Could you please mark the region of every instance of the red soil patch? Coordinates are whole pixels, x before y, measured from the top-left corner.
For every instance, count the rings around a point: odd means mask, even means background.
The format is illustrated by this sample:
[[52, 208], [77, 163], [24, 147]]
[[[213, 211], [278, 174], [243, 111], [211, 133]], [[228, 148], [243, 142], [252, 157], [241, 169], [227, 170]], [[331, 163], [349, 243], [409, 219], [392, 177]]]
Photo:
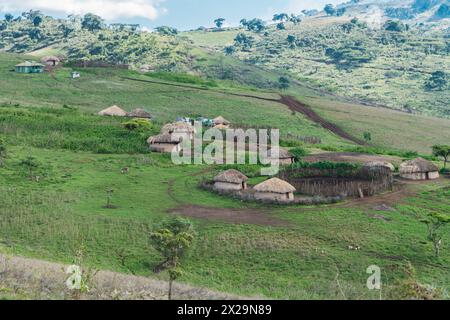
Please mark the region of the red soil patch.
[[169, 211], [171, 213], [178, 214], [189, 217], [208, 220], [227, 222], [235, 224], [249, 224], [263, 226], [273, 226], [277, 227], [288, 226], [289, 222], [270, 216], [261, 210], [253, 209], [242, 209], [220, 208], [216, 208], [193, 205], [184, 205]]

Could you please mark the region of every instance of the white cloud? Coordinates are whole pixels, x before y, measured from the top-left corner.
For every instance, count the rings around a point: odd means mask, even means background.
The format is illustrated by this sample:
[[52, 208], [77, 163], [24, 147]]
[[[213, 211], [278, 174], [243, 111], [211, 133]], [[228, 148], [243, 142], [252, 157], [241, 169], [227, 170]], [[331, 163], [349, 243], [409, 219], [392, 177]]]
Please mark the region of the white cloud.
[[152, 20], [156, 19], [165, 10], [159, 5], [166, 0], [55, 0], [1, 0], [0, 5], [0, 11], [5, 12], [9, 12], [26, 11], [32, 9], [37, 10], [41, 10], [46, 13], [51, 14], [84, 14], [90, 12], [99, 15], [108, 20], [113, 20], [119, 18], [142, 18]]

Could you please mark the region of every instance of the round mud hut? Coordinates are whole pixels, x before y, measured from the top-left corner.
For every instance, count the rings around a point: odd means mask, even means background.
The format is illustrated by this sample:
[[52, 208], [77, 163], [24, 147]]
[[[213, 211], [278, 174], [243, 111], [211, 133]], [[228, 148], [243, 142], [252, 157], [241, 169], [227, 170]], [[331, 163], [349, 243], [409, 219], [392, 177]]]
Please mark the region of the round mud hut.
[[54, 67], [60, 64], [61, 60], [59, 57], [55, 56], [46, 56], [41, 59], [42, 62], [48, 66], [53, 67]]
[[232, 169], [223, 172], [218, 175], [214, 178], [214, 189], [217, 191], [239, 191], [247, 189], [247, 185], [248, 177], [236, 170]]
[[188, 123], [184, 122], [174, 122], [176, 123], [171, 123], [167, 124], [161, 129], [161, 133], [164, 134], [174, 134], [181, 137], [185, 139], [189, 139], [190, 140], [194, 138], [195, 130], [193, 126]]
[[127, 116], [128, 113], [116, 105], [114, 105], [110, 107], [99, 112], [98, 115], [105, 116], [112, 116], [123, 117]]
[[433, 163], [422, 158], [418, 158], [413, 160], [407, 161], [400, 165], [400, 176], [405, 179], [412, 180], [431, 180], [438, 179], [440, 175], [439, 174], [439, 168]]
[[273, 178], [266, 181], [255, 186], [254, 189], [255, 193], [254, 196], [256, 200], [261, 201], [286, 203], [294, 201], [294, 193], [296, 190], [291, 184], [278, 178]]
[[181, 143], [182, 139], [179, 137], [174, 137], [170, 134], [166, 133], [148, 138], [147, 142], [151, 151], [154, 152], [162, 153], [166, 153], [179, 152], [181, 149]]
[[230, 127], [231, 123], [231, 122], [224, 118], [225, 117], [220, 116], [213, 119], [214, 125], [215, 128], [220, 129], [226, 129]]
[[151, 114], [142, 108], [138, 108], [128, 113], [128, 115], [126, 116], [134, 118], [146, 119], [150, 119], [152, 118]]
[[373, 162], [368, 162], [364, 164], [364, 168], [374, 168], [381, 167], [388, 168], [391, 172], [395, 172], [395, 167], [392, 163], [385, 161], [371, 161]]

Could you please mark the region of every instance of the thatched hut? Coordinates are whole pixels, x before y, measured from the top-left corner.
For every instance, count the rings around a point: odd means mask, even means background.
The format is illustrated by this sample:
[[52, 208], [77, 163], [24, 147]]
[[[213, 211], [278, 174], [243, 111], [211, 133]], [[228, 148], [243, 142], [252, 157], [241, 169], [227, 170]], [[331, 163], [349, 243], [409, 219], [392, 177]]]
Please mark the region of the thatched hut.
[[395, 167], [392, 163], [385, 161], [371, 161], [373, 162], [368, 162], [364, 164], [364, 167], [369, 168], [380, 167], [384, 167], [389, 169], [393, 172], [395, 171]]
[[181, 149], [181, 143], [182, 139], [178, 137], [174, 137], [170, 134], [168, 133], [164, 133], [159, 135], [148, 138], [147, 142], [149, 145], [149, 147], [152, 152], [165, 153], [179, 152]]
[[126, 116], [134, 118], [150, 119], [152, 118], [151, 114], [142, 108], [138, 108], [128, 113], [128, 115]]
[[221, 129], [228, 129], [230, 126], [231, 122], [224, 118], [225, 117], [220, 116], [214, 119], [213, 120], [214, 124], [214, 128]]
[[247, 189], [247, 185], [248, 177], [236, 170], [232, 169], [223, 172], [218, 175], [214, 178], [214, 189], [218, 191], [236, 191], [243, 190]]
[[161, 129], [161, 133], [164, 134], [175, 134], [176, 136], [191, 140], [192, 139], [194, 138], [195, 130], [194, 126], [188, 123], [184, 122], [174, 122], [176, 123], [171, 123], [167, 124]]
[[255, 193], [255, 200], [265, 201], [288, 202], [294, 202], [294, 193], [296, 190], [291, 184], [278, 178], [273, 178], [262, 183], [261, 183], [254, 187]]
[[407, 161], [400, 165], [400, 176], [405, 179], [414, 180], [433, 180], [439, 178], [439, 168], [433, 163], [422, 158], [418, 158], [413, 160]]
[[15, 65], [15, 72], [18, 73], [24, 73], [28, 74], [35, 73], [42, 73], [44, 72], [44, 68], [45, 66], [41, 64], [34, 61], [25, 61], [25, 62]]
[[[290, 165], [294, 163], [295, 162], [295, 158], [288, 150], [281, 148], [279, 148], [279, 164], [282, 165]], [[274, 155], [272, 155], [272, 150], [271, 148], [268, 152], [268, 158], [270, 159], [274, 157]]]
[[59, 57], [53, 56], [45, 56], [47, 57], [43, 57], [41, 60], [45, 65], [53, 67], [58, 65], [59, 63], [60, 65], [61, 59]]
[[110, 107], [99, 112], [98, 115], [105, 116], [112, 116], [123, 117], [127, 116], [128, 113], [116, 105], [114, 105]]

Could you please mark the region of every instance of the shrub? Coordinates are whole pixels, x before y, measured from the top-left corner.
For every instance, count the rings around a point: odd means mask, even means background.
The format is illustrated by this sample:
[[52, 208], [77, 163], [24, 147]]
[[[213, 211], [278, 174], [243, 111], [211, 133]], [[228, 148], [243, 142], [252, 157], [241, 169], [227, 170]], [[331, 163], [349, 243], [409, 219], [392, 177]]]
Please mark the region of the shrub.
[[301, 158], [307, 155], [308, 155], [308, 151], [302, 148], [298, 147], [297, 148], [291, 149], [290, 152], [294, 157], [296, 162], [301, 160]]
[[124, 123], [123, 124], [123, 125], [126, 129], [130, 131], [139, 130], [147, 130], [152, 128], [152, 125], [150, 121], [146, 119], [133, 119]]

